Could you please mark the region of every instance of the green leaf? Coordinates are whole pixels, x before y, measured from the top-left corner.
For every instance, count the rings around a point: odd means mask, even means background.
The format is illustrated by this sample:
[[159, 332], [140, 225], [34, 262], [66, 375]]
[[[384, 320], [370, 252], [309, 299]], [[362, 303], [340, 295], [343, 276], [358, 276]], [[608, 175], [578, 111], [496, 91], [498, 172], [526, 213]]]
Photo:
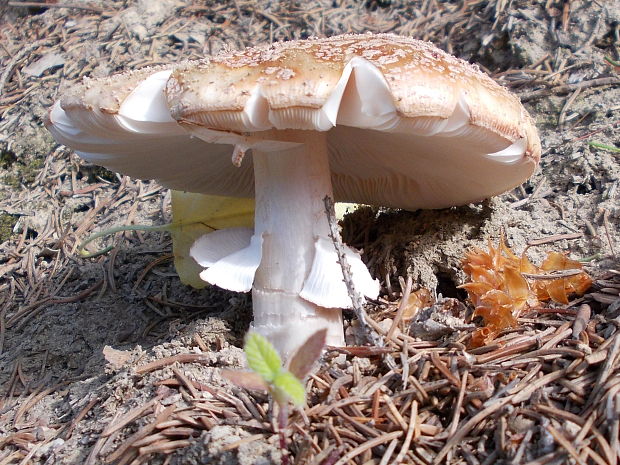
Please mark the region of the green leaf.
[[249, 367], [263, 378], [266, 382], [271, 383], [279, 375], [282, 370], [282, 362], [280, 357], [274, 347], [266, 338], [255, 332], [249, 332], [246, 338], [244, 349]]
[[236, 227], [253, 227], [254, 199], [247, 199], [231, 198], [176, 191], [172, 191], [171, 203], [173, 222], [168, 228], [172, 236], [175, 267], [182, 283], [197, 288], [203, 288], [207, 284], [198, 275], [204, 269], [196, 263], [189, 253], [191, 246], [199, 237], [216, 229], [220, 229]]
[[599, 149], [600, 149], [616, 153], [620, 153], [620, 148], [613, 146], [601, 143], [595, 142], [589, 142], [589, 146]]
[[296, 406], [302, 406], [305, 401], [305, 388], [301, 381], [290, 372], [291, 371], [283, 370], [275, 376], [272, 382], [273, 396], [280, 405], [290, 399]]

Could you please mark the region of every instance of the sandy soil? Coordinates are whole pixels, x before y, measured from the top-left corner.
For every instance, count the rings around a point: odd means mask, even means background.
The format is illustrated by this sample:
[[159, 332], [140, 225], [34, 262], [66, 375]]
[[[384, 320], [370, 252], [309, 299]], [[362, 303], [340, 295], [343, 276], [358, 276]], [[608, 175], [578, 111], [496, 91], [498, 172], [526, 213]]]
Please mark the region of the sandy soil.
[[[542, 164], [532, 179], [514, 191], [482, 203], [440, 211], [405, 212], [364, 209], [345, 219], [344, 239], [363, 251], [372, 271], [382, 282], [385, 301], [398, 305], [399, 277], [411, 275], [416, 283], [448, 296], [464, 297], [456, 287], [465, 280], [459, 264], [465, 250], [497, 239], [503, 229], [512, 248], [521, 253], [531, 239], [578, 232], [580, 237], [529, 249], [530, 258], [539, 262], [548, 250], [560, 250], [585, 261], [586, 268], [594, 277], [619, 267], [620, 237], [619, 87], [618, 68], [604, 59], [618, 60], [620, 2], [560, 1], [338, 1], [274, 2], [264, 1], [192, 2], [188, 0], [76, 2], [76, 7], [29, 8], [0, 3], [0, 419], [0, 464], [157, 463], [267, 464], [280, 462], [280, 452], [268, 421], [257, 421], [254, 405], [268, 409], [267, 399], [237, 390], [220, 379], [219, 368], [244, 365], [240, 345], [251, 318], [251, 298], [215, 289], [196, 291], [180, 284], [170, 260], [170, 238], [162, 233], [118, 233], [111, 254], [83, 260], [74, 252], [79, 242], [98, 230], [125, 223], [160, 224], [170, 220], [169, 195], [154, 182], [133, 180], [86, 164], [64, 147], [58, 147], [42, 125], [45, 113], [61, 90], [84, 75], [103, 76], [124, 69], [203, 56], [223, 49], [292, 38], [348, 32], [393, 32], [429, 40], [460, 57], [478, 63], [497, 80], [519, 94], [539, 127], [543, 148]], [[136, 432], [144, 431], [164, 406], [187, 407], [191, 431], [169, 436], [160, 450], [122, 449]], [[210, 420], [205, 420], [189, 407], [195, 390], [211, 403]], [[147, 363], [187, 353], [194, 363], [171, 363], [152, 370]], [[515, 464], [549, 453], [542, 446], [531, 446]], [[303, 435], [298, 435], [290, 451], [304, 464]], [[369, 454], [357, 456], [353, 463], [379, 463], [383, 450], [375, 449], [375, 462]], [[466, 450], [457, 448], [449, 463], [465, 463]], [[503, 464], [515, 459], [514, 450], [496, 459]], [[331, 373], [349, 368], [333, 365]], [[620, 377], [617, 364], [609, 369]]]

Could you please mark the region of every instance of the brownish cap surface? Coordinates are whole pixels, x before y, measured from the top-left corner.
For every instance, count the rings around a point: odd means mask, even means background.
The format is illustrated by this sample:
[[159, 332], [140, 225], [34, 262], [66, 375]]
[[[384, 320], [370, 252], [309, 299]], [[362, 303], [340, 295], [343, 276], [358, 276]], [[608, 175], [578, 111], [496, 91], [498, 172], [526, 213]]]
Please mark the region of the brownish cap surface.
[[91, 161], [132, 176], [157, 179], [166, 186], [180, 190], [227, 196], [249, 197], [254, 192], [252, 156], [246, 156], [238, 169], [230, 163], [233, 146], [257, 150], [282, 150], [288, 129], [325, 131], [335, 200], [411, 209], [444, 207], [477, 201], [505, 191], [523, 182], [533, 173], [542, 151], [534, 123], [517, 98], [471, 64], [449, 55], [426, 42], [387, 34], [364, 34], [286, 42], [220, 54], [204, 60], [125, 73], [106, 79], [88, 80], [67, 94], [52, 110], [48, 126], [57, 139]]
[[103, 78], [86, 78], [80, 83], [70, 88], [62, 97], [62, 106], [65, 111], [69, 110], [73, 108], [85, 109], [93, 111], [100, 111], [111, 114], [117, 114], [122, 104], [128, 96], [132, 93], [136, 86], [155, 73], [167, 69], [171, 69], [171, 67], [158, 66], [144, 68], [137, 70], [133, 70]]
[[167, 91], [172, 115], [178, 120], [205, 124], [214, 129], [243, 131], [244, 127], [234, 114], [245, 109], [258, 86], [262, 96], [271, 111], [301, 107], [318, 109], [324, 105], [336, 89], [347, 65], [355, 57], [363, 58], [377, 68], [382, 74], [389, 88], [398, 116], [408, 119], [450, 118], [461, 98], [469, 110], [469, 125], [487, 130], [511, 143], [528, 136], [527, 154], [537, 161], [540, 156], [539, 141], [530, 119], [517, 97], [495, 82], [475, 66], [446, 53], [427, 42], [389, 34], [344, 35], [328, 38], [292, 41], [226, 53], [178, 68], [174, 71], [168, 84]]

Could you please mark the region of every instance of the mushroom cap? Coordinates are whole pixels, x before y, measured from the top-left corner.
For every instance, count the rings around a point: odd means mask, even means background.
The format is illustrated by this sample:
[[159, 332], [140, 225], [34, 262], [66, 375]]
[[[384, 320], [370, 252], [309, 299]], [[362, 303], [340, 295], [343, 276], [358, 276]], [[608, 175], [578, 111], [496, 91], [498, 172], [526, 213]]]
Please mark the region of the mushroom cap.
[[530, 177], [540, 159], [541, 145], [533, 121], [517, 98], [473, 65], [449, 55], [429, 43], [389, 34], [365, 34], [293, 41], [225, 53], [176, 66], [143, 69], [103, 79], [89, 79], [72, 89], [52, 108], [47, 125], [58, 141], [77, 150], [87, 160], [138, 178], [155, 178], [165, 186], [180, 190], [235, 197], [254, 197], [252, 157], [245, 157], [238, 168], [231, 163], [232, 146], [266, 151], [287, 148], [287, 130], [326, 131], [335, 200], [410, 209], [438, 208], [474, 202], [508, 190]]

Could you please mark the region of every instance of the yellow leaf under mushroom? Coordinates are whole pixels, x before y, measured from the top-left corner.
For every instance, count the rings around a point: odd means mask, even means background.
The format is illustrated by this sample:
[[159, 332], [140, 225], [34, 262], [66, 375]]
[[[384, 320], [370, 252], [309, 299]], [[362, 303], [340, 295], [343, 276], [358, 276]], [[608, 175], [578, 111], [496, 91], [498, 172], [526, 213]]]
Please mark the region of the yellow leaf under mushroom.
[[[254, 199], [226, 197], [193, 193], [172, 190], [171, 202], [173, 221], [170, 230], [173, 242], [173, 251], [175, 268], [182, 283], [198, 289], [203, 288], [208, 284], [200, 278], [199, 273], [203, 270], [189, 254], [191, 246], [201, 236], [218, 229], [241, 227], [253, 227], [254, 221]], [[357, 208], [359, 204], [347, 203], [337, 203], [336, 208], [336, 216], [340, 219]]]
[[200, 236], [218, 229], [237, 227], [252, 227], [254, 219], [254, 199], [224, 197], [176, 191], [172, 191], [172, 210], [173, 222], [170, 230], [173, 242], [174, 265], [182, 283], [199, 289], [205, 287], [207, 283], [200, 278], [199, 274], [203, 269], [190, 257], [189, 252], [192, 245]]

